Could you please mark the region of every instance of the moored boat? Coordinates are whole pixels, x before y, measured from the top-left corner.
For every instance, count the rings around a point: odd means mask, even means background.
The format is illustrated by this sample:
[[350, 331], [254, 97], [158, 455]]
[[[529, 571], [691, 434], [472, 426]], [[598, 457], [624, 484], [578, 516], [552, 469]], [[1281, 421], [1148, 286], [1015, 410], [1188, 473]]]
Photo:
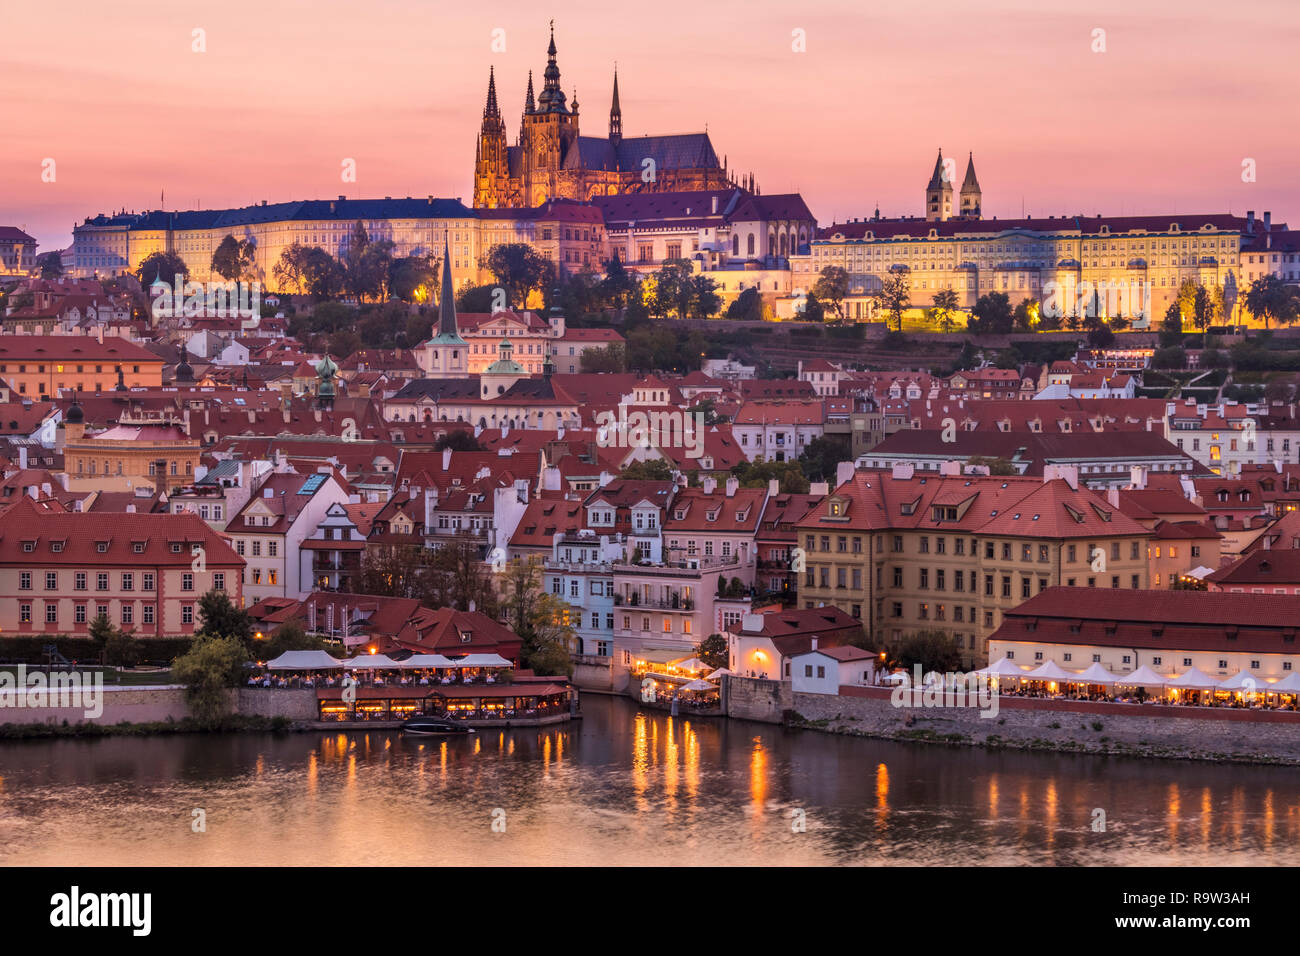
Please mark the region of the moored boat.
[[475, 733], [474, 729], [459, 721], [442, 718], [430, 717], [417, 717], [406, 721], [402, 725], [401, 729], [404, 734], [419, 736], [449, 735]]

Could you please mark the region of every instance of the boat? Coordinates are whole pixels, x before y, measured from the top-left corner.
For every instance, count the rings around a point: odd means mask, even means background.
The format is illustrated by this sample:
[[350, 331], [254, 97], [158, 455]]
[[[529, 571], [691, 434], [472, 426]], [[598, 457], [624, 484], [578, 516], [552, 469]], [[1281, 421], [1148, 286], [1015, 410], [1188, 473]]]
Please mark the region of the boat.
[[474, 733], [474, 729], [459, 721], [444, 718], [428, 717], [415, 717], [404, 722], [401, 727], [402, 733], [414, 736], [452, 735]]

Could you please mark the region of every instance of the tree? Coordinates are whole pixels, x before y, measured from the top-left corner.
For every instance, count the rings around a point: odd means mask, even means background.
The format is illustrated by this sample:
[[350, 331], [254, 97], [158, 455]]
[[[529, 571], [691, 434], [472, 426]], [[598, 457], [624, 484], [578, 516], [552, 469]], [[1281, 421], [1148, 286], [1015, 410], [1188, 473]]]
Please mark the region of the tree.
[[664, 262], [659, 270], [649, 277], [643, 287], [649, 294], [648, 304], [652, 314], [664, 317], [674, 315], [680, 319], [691, 316], [696, 296], [692, 263], [686, 259], [671, 259]]
[[978, 334], [1006, 334], [1012, 331], [1014, 320], [1008, 294], [1001, 292], [990, 292], [981, 296], [972, 310], [973, 319], [967, 324]]
[[1161, 346], [1175, 346], [1181, 344], [1183, 323], [1182, 316], [1177, 301], [1170, 303], [1160, 327], [1159, 339]]
[[838, 463], [848, 458], [844, 445], [832, 438], [821, 436], [809, 443], [799, 458], [799, 462], [809, 481], [819, 481], [836, 482]]
[[281, 255], [272, 269], [272, 275], [276, 283], [277, 290], [284, 291], [291, 290], [302, 295], [306, 286], [309, 248], [295, 240], [281, 251]]
[[1253, 281], [1246, 293], [1243, 300], [1246, 309], [1253, 315], [1263, 320], [1266, 330], [1271, 319], [1275, 324], [1289, 324], [1295, 321], [1297, 316], [1297, 295], [1277, 274], [1269, 273]]
[[1180, 346], [1166, 346], [1155, 351], [1152, 358], [1151, 367], [1159, 369], [1181, 369], [1186, 367], [1186, 351]]
[[701, 274], [690, 277], [690, 298], [689, 313], [692, 318], [699, 319], [707, 319], [718, 313], [721, 306], [721, 297], [716, 293], [717, 283], [711, 276]]
[[743, 461], [734, 466], [731, 470], [732, 475], [738, 479], [742, 487], [751, 488], [766, 488], [772, 479], [778, 480], [780, 493], [797, 494], [806, 494], [809, 490], [809, 482], [799, 461], [769, 462], [760, 458], [753, 462]]
[[648, 460], [631, 462], [621, 470], [620, 477], [629, 480], [649, 480], [668, 481], [672, 480], [672, 469], [670, 463], [662, 457]]
[[521, 656], [525, 665], [540, 675], [571, 675], [573, 667], [571, 657], [576, 641], [570, 621], [573, 614], [580, 613], [541, 587], [541, 560], [535, 556], [525, 560], [516, 559], [508, 563], [505, 572], [504, 610], [506, 619], [522, 642]]
[[620, 373], [626, 370], [627, 355], [625, 346], [621, 343], [614, 342], [602, 348], [589, 347], [583, 350], [579, 359], [580, 370], [585, 373]]
[[761, 321], [764, 317], [762, 294], [755, 288], [751, 287], [743, 290], [736, 299], [731, 302], [726, 311], [726, 318], [734, 320]]
[[804, 321], [813, 322], [824, 322], [824, 308], [815, 293], [810, 292], [806, 295], [803, 309], [801, 314]]
[[104, 646], [104, 660], [107, 665], [119, 667], [134, 667], [140, 660], [143, 653], [143, 645], [131, 634], [115, 628], [112, 633], [107, 639]]
[[192, 717], [202, 726], [216, 726], [228, 711], [230, 703], [229, 689], [238, 686], [243, 677], [243, 665], [248, 658], [245, 647], [238, 638], [231, 636], [215, 636], [204, 634], [198, 637], [189, 651], [175, 660], [172, 667], [172, 677], [186, 686], [185, 697]]
[[880, 305], [889, 315], [894, 327], [895, 331], [902, 332], [902, 314], [911, 305], [908, 279], [906, 274], [902, 272], [893, 272], [883, 281], [882, 288], [874, 294]]
[[840, 266], [825, 266], [813, 286], [813, 292], [821, 302], [828, 304], [840, 321], [844, 319], [843, 300], [849, 295], [849, 273]]
[[1033, 330], [1034, 324], [1038, 311], [1038, 305], [1035, 299], [1025, 297], [1015, 308], [1013, 312], [1013, 327], [1016, 332], [1029, 332]]
[[174, 253], [159, 251], [151, 253], [142, 260], [136, 272], [137, 278], [146, 291], [158, 280], [168, 284], [174, 283], [177, 275], [181, 276], [183, 282], [189, 278], [189, 268], [182, 258]]
[[476, 610], [493, 617], [498, 613], [499, 597], [490, 566], [484, 564], [481, 546], [467, 531], [463, 530], [434, 550], [421, 552], [423, 567], [417, 570], [416, 577], [417, 585], [416, 594], [424, 604], [430, 607], [450, 606], [462, 611]]
[[1192, 279], [1188, 278], [1181, 283], [1175, 297], [1183, 323], [1191, 323], [1194, 318], [1196, 294], [1199, 285]]
[[630, 302], [640, 298], [640, 279], [636, 274], [628, 271], [616, 254], [612, 259], [602, 264], [606, 274], [600, 282], [599, 289], [601, 297], [615, 309], [626, 310]]
[[320, 301], [336, 297], [344, 289], [344, 267], [325, 250], [319, 247], [311, 247], [305, 254], [302, 270], [302, 279], [307, 291], [315, 301]]
[[726, 668], [729, 662], [728, 645], [725, 636], [719, 633], [714, 633], [697, 645], [695, 656], [713, 668]]
[[550, 260], [526, 243], [508, 243], [493, 245], [480, 262], [480, 266], [491, 272], [500, 286], [505, 289], [509, 307], [526, 308], [528, 295], [531, 291], [543, 289], [550, 285], [554, 275], [554, 268]]
[[212, 637], [233, 638], [246, 647], [251, 647], [254, 631], [253, 622], [247, 611], [234, 605], [226, 592], [213, 589], [207, 592], [199, 600], [199, 615], [200, 627], [198, 632]]
[[1108, 348], [1114, 344], [1115, 338], [1115, 334], [1110, 328], [1105, 325], [1099, 325], [1088, 332], [1088, 342], [1092, 347], [1101, 349]]
[[36, 256], [36, 263], [41, 279], [46, 280], [57, 279], [63, 275], [62, 252], [52, 251]]
[[456, 295], [456, 307], [459, 312], [480, 313], [490, 313], [494, 311], [494, 298], [496, 298], [496, 287], [488, 285], [479, 286], [475, 285], [469, 285], [464, 288]]
[[252, 239], [238, 240], [231, 234], [227, 234], [214, 252], [211, 261], [211, 270], [228, 281], [238, 280], [253, 267], [255, 260], [255, 247]]
[[935, 293], [932, 297], [933, 308], [932, 313], [941, 331], [946, 333], [952, 331], [955, 325], [954, 317], [958, 306], [958, 295], [953, 289], [945, 289]]
[[405, 302], [421, 304], [436, 300], [439, 292], [440, 282], [433, 258], [429, 256], [411, 255], [392, 259], [389, 266], [387, 284], [389, 295]]
[[436, 440], [432, 451], [439, 452], [449, 448], [454, 451], [469, 452], [480, 452], [485, 450], [471, 431], [467, 430], [456, 430], [447, 433]]
[[917, 631], [905, 636], [897, 652], [897, 661], [910, 672], [918, 663], [924, 672], [937, 671], [943, 673], [956, 671], [960, 666], [962, 658], [962, 650], [953, 637], [947, 632], [935, 629]]

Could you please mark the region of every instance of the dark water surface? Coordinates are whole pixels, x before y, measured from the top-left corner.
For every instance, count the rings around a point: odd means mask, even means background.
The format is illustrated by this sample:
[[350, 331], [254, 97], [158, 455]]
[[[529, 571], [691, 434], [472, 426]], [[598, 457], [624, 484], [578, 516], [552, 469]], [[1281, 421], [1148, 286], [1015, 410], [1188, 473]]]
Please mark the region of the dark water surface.
[[[1151, 864], [1284, 865], [1300, 843], [1300, 769], [1010, 753], [853, 739], [717, 719], [670, 718], [624, 700], [587, 695], [582, 721], [540, 729], [487, 732], [459, 738], [404, 738], [394, 732], [159, 737], [0, 742], [0, 862], [7, 864], [458, 864]], [[194, 810], [204, 810], [207, 832], [193, 833]], [[1096, 808], [1105, 811], [1105, 832], [1093, 831]]]

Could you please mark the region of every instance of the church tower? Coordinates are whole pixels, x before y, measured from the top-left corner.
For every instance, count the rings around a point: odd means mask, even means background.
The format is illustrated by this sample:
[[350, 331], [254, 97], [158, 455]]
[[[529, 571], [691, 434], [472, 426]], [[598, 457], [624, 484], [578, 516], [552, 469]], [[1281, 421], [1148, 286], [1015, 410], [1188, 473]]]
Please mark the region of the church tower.
[[468, 346], [459, 333], [455, 307], [455, 293], [451, 271], [449, 246], [445, 237], [439, 308], [439, 323], [432, 338], [426, 344], [426, 369], [430, 378], [468, 378]]
[[947, 221], [952, 215], [953, 185], [946, 169], [940, 148], [932, 176], [926, 188], [926, 220], [931, 221]]
[[615, 69], [614, 74], [612, 103], [609, 124], [609, 143], [616, 151], [621, 143], [622, 134], [621, 117], [621, 110], [619, 100], [617, 70]]
[[503, 205], [508, 189], [508, 171], [506, 130], [499, 108], [495, 86], [494, 71], [490, 68], [489, 85], [476, 152], [474, 184], [474, 207], [479, 208], [494, 208]]
[[974, 168], [972, 151], [968, 159], [968, 165], [960, 192], [960, 213], [963, 218], [981, 219], [981, 192]]
[[[547, 64], [542, 91], [538, 94], [535, 109], [529, 112], [526, 107], [520, 141], [522, 150], [524, 186], [523, 203], [534, 208], [562, 195], [560, 187], [560, 172], [569, 149], [576, 149], [579, 132], [577, 114], [569, 110], [561, 85], [552, 22]], [[581, 195], [563, 198], [586, 198]]]

